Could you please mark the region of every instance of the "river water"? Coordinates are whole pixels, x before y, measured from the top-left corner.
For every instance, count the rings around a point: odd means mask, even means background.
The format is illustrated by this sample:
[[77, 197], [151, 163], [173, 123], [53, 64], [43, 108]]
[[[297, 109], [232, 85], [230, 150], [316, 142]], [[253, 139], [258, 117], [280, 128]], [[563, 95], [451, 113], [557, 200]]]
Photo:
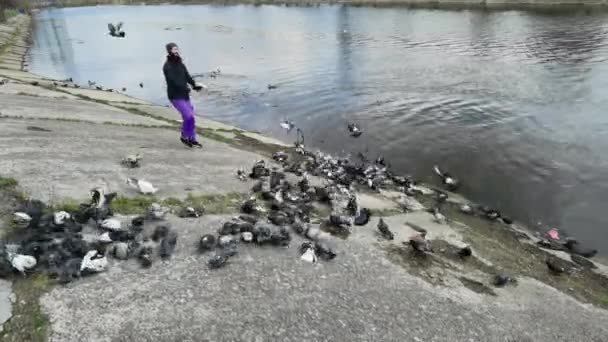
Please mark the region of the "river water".
[[[608, 69], [608, 14], [463, 11], [451, 11], [393, 8], [358, 8], [342, 6], [299, 7], [259, 6], [170, 5], [90, 7], [47, 10], [38, 13], [29, 59], [31, 71], [51, 77], [70, 77], [84, 85], [89, 79], [116, 90], [126, 86], [128, 94], [167, 105], [161, 69], [167, 41], [178, 42], [191, 73], [201, 73], [220, 68], [220, 77], [200, 79], [210, 87], [209, 93], [193, 97], [200, 115], [292, 141], [277, 123], [288, 117], [304, 130], [307, 144], [332, 152], [366, 152], [372, 157], [382, 153], [396, 170], [433, 182], [431, 168], [436, 162], [464, 180], [462, 193], [471, 199], [491, 205], [526, 223], [558, 227], [598, 248], [608, 244], [608, 220], [602, 213], [608, 200]], [[107, 36], [107, 22], [125, 22], [126, 40]], [[365, 132], [358, 140], [347, 136], [346, 122], [357, 121]], [[279, 88], [268, 91], [267, 84], [276, 84]]]

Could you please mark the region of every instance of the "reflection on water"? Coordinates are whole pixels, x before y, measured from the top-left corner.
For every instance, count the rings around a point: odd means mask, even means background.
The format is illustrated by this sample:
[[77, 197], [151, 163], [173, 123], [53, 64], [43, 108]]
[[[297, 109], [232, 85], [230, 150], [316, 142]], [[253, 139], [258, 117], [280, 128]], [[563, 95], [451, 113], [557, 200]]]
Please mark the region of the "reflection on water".
[[[39, 13], [30, 63], [34, 72], [57, 77], [72, 77], [83, 85], [89, 79], [114, 89], [127, 88], [127, 93], [166, 105], [161, 67], [164, 59], [164, 44], [172, 40], [179, 44], [192, 73], [205, 72], [220, 67], [223, 75], [216, 79], [202, 79], [211, 86], [209, 94], [194, 97], [199, 114], [290, 140], [277, 123], [287, 117], [303, 128], [309, 143], [332, 152], [382, 154], [400, 171], [432, 182], [431, 168], [436, 162], [465, 179], [463, 192], [473, 199], [503, 208], [507, 213], [530, 223], [541, 221], [567, 230], [598, 247], [608, 242], [607, 219], [599, 214], [608, 195], [607, 157], [602, 152], [608, 148], [608, 118], [606, 114], [608, 81], [607, 16], [603, 14], [540, 14], [527, 12], [443, 11], [429, 10], [354, 8], [345, 6], [297, 7], [261, 6], [128, 6], [58, 9]], [[126, 39], [113, 39], [106, 35], [107, 22], [125, 21]], [[366, 132], [357, 140], [346, 135], [346, 121], [357, 121]], [[268, 83], [277, 84], [279, 89], [268, 91]]]

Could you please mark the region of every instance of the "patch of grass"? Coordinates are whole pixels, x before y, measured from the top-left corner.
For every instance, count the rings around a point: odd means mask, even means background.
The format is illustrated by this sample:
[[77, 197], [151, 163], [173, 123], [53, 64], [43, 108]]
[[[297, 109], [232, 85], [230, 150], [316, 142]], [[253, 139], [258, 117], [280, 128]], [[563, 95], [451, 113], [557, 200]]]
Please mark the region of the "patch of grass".
[[116, 198], [112, 201], [111, 207], [114, 212], [127, 215], [140, 214], [144, 212], [151, 204], [155, 203], [159, 203], [158, 199], [153, 196], [145, 196], [141, 195], [136, 197], [126, 197], [120, 196]]
[[5, 189], [13, 189], [17, 187], [18, 183], [16, 179], [9, 177], [4, 177], [0, 176], [0, 189], [4, 190]]
[[175, 212], [185, 207], [204, 208], [206, 214], [218, 214], [232, 212], [238, 208], [245, 195], [238, 193], [229, 193], [225, 194], [190, 194], [184, 199], [180, 199], [172, 197], [164, 199], [159, 199], [153, 196], [146, 196], [126, 197], [118, 196], [112, 203], [112, 208], [115, 213], [123, 214], [127, 215], [140, 214], [144, 213], [153, 203], [157, 203], [169, 208]]
[[205, 207], [205, 214], [218, 214], [232, 212], [236, 210], [244, 199], [246, 195], [238, 193], [229, 193], [225, 194], [197, 195], [192, 194], [188, 194], [182, 205], [194, 207]]
[[79, 210], [80, 208], [80, 204], [81, 203], [76, 200], [72, 199], [63, 199], [60, 203], [54, 204], [50, 206], [53, 212], [58, 211], [75, 212]]
[[47, 340], [47, 333], [49, 325], [49, 319], [42, 311], [39, 302], [40, 297], [52, 288], [52, 283], [46, 275], [42, 274], [37, 274], [30, 277], [15, 277], [12, 288], [13, 292], [16, 297], [15, 303], [12, 309], [13, 316], [3, 325], [3, 330], [0, 334], [0, 341], [15, 341], [42, 342]]
[[4, 9], [4, 16], [6, 20], [7, 20], [13, 17], [18, 15], [19, 13], [17, 9], [12, 9], [13, 8], [9, 9]]

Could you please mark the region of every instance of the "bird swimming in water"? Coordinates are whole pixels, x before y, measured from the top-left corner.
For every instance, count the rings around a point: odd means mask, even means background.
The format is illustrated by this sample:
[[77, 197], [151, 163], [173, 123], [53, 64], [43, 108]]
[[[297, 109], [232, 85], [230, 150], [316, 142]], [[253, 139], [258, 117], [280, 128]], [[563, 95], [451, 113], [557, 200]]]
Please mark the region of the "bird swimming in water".
[[125, 32], [121, 30], [124, 23], [120, 22], [119, 23], [115, 25], [111, 23], [108, 23], [108, 28], [110, 36], [115, 37], [124, 38], [126, 34], [125, 33]]
[[385, 223], [383, 219], [381, 218], [378, 223], [377, 228], [380, 233], [385, 239], [389, 240], [393, 240], [394, 238], [394, 234], [390, 231], [389, 226]]
[[591, 258], [595, 256], [596, 255], [598, 251], [596, 249], [588, 248], [581, 247], [578, 241], [573, 239], [567, 239], [565, 243], [564, 242], [564, 246], [570, 253], [575, 254], [582, 256], [586, 258]]
[[362, 131], [359, 127], [359, 126], [354, 123], [349, 123], [347, 126], [351, 136], [356, 138], [357, 137], [361, 136], [363, 132]]
[[144, 86], [143, 82], [140, 82], [139, 84], [140, 88], [143, 88]]
[[138, 153], [134, 155], [129, 155], [125, 157], [121, 160], [121, 164], [129, 168], [136, 168], [140, 166], [140, 162], [142, 158], [140, 154]]
[[295, 128], [295, 124], [291, 121], [289, 120], [285, 120], [281, 122], [280, 121], [280, 126], [286, 130], [288, 134], [289, 133]]
[[268, 90], [270, 90], [277, 89], [278, 87], [278, 85], [272, 84], [268, 84], [267, 86]]
[[158, 191], [150, 182], [143, 180], [139, 180], [135, 178], [127, 178], [126, 183], [132, 187], [136, 189], [142, 194], [146, 195], [150, 194], [154, 194]]
[[434, 165], [434, 170], [439, 177], [441, 178], [444, 185], [449, 191], [455, 191], [460, 185], [460, 181], [449, 174], [451, 173], [446, 172], [442, 172], [437, 165]]

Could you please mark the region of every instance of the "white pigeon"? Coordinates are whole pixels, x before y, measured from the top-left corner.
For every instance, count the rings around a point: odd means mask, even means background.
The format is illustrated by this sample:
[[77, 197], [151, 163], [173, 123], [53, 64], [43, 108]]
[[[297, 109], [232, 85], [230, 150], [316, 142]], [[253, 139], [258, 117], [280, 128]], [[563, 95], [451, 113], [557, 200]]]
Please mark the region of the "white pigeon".
[[18, 225], [20, 227], [27, 227], [32, 219], [32, 217], [26, 213], [22, 212], [15, 212], [14, 215], [13, 219], [14, 223]]
[[54, 212], [53, 220], [54, 224], [59, 226], [64, 224], [67, 219], [68, 221], [71, 217], [72, 216], [68, 213], [64, 211]]
[[109, 243], [113, 241], [110, 236], [109, 232], [105, 232], [103, 233], [97, 237], [97, 241], [100, 242], [105, 243]]
[[156, 193], [158, 190], [149, 182], [144, 180], [133, 178], [128, 178], [126, 182], [128, 184], [139, 191], [141, 193], [145, 195], [152, 194]]
[[317, 262], [317, 258], [314, 248], [308, 248], [302, 255], [300, 258], [302, 260], [313, 264]]
[[241, 237], [244, 242], [252, 242], [253, 240], [253, 234], [250, 232], [243, 232], [242, 234], [241, 232]]
[[32, 256], [13, 253], [8, 253], [8, 258], [14, 268], [23, 274], [25, 274], [25, 270], [35, 267], [37, 263], [36, 259]]
[[91, 250], [86, 253], [81, 264], [81, 271], [86, 271], [98, 273], [106, 270], [108, 265], [107, 259], [105, 256], [99, 257], [101, 255], [95, 250]]
[[102, 221], [100, 225], [101, 228], [113, 231], [121, 230], [121, 222], [117, 219], [113, 218], [109, 218]]

